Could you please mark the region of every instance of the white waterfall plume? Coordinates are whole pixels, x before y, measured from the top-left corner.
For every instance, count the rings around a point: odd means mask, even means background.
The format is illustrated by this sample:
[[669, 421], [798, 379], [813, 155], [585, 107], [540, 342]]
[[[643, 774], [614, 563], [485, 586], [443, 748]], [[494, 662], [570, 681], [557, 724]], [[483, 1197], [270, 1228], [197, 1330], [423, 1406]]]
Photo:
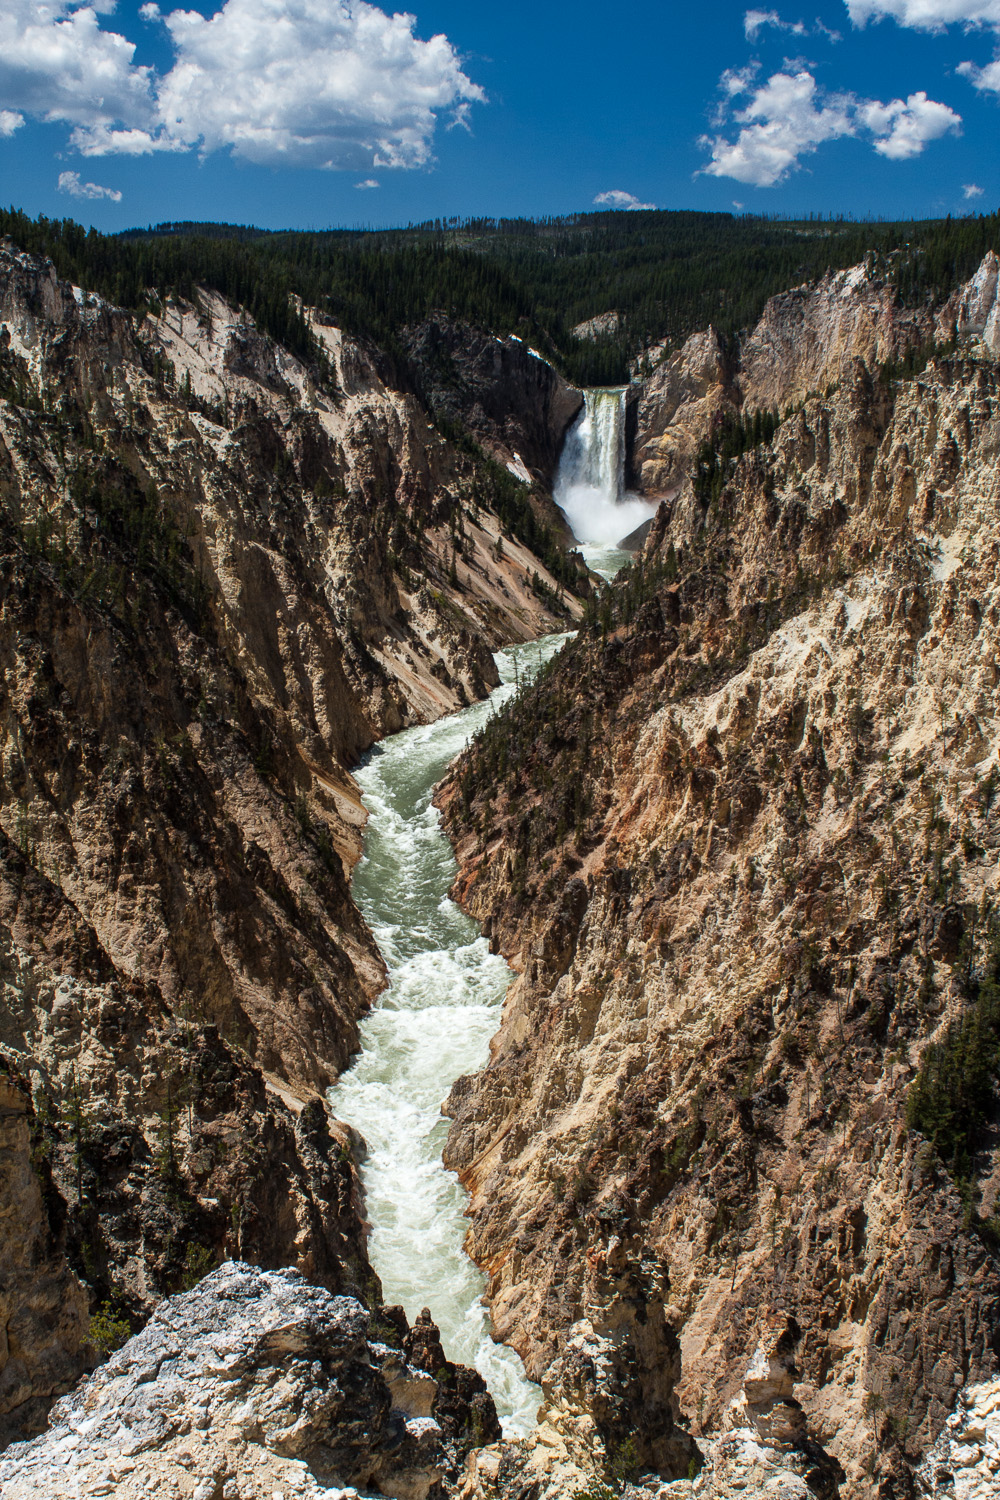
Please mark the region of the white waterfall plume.
[[656, 506], [625, 492], [625, 388], [595, 388], [584, 391], [585, 405], [566, 439], [557, 474], [554, 497], [567, 518], [576, 539], [582, 544], [615, 545], [655, 513]]

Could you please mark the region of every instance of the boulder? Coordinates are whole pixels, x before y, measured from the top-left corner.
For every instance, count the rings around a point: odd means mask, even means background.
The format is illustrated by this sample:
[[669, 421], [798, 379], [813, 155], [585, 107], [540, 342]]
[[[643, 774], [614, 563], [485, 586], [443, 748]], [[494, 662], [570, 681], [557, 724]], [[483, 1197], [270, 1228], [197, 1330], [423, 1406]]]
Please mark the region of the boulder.
[[11, 1446], [0, 1460], [0, 1491], [6, 1500], [110, 1495], [127, 1500], [149, 1495], [207, 1500], [340, 1496], [345, 1487], [402, 1500], [432, 1500], [443, 1494], [442, 1475], [454, 1462], [440, 1425], [432, 1416], [436, 1382], [392, 1348], [371, 1338], [370, 1315], [355, 1298], [331, 1295], [292, 1270], [262, 1271], [240, 1262], [227, 1262], [190, 1291], [164, 1301], [145, 1328], [52, 1409], [50, 1429], [32, 1441]]

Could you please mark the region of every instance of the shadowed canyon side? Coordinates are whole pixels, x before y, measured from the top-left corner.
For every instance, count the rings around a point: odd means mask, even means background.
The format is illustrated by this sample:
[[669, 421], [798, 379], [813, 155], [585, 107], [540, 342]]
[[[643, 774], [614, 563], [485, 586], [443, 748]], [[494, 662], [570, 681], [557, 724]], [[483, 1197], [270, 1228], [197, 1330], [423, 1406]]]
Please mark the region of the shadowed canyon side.
[[[497, 681], [493, 650], [572, 623], [586, 575], [549, 528], [550, 500], [467, 439], [445, 439], [416, 395], [392, 388], [377, 373], [378, 356], [315, 317], [316, 363], [294, 357], [213, 292], [192, 303], [161, 301], [139, 318], [58, 279], [49, 263], [0, 247], [0, 976], [4, 985], [0, 1039], [30, 1083], [32, 1152], [46, 1175], [54, 1237], [116, 1339], [142, 1321], [163, 1294], [194, 1283], [225, 1254], [273, 1267], [292, 1264], [328, 1289], [376, 1298], [349, 1130], [331, 1121], [320, 1096], [358, 1046], [357, 1024], [386, 980], [383, 959], [348, 890], [365, 814], [349, 768], [378, 737], [482, 698]], [[500, 373], [526, 377], [572, 420], [575, 398], [551, 368], [513, 350]], [[72, 1328], [70, 1364], [33, 1387], [28, 1357], [20, 1404], [51, 1395], [97, 1348]], [[15, 1388], [14, 1354], [0, 1360]]]
[[[997, 929], [1000, 488], [1000, 372], [995, 345], [997, 263], [990, 255], [973, 282], [926, 316], [905, 315], [863, 270], [774, 301], [743, 347], [744, 405], [732, 419], [692, 418], [687, 452], [639, 562], [591, 605], [577, 640], [461, 757], [440, 798], [461, 867], [454, 891], [517, 970], [488, 1069], [455, 1085], [446, 1158], [472, 1192], [471, 1252], [487, 1272], [493, 1321], [544, 1388], [543, 1448], [507, 1459], [509, 1473], [632, 1461], [683, 1481], [688, 1450], [671, 1425], [679, 1408], [708, 1459], [697, 1493], [754, 1492], [776, 1450], [803, 1458], [797, 1484], [822, 1494], [903, 1496], [965, 1385], [995, 1376], [1000, 1338], [994, 1135], [1000, 944]], [[751, 384], [750, 353], [766, 344], [771, 354]]]

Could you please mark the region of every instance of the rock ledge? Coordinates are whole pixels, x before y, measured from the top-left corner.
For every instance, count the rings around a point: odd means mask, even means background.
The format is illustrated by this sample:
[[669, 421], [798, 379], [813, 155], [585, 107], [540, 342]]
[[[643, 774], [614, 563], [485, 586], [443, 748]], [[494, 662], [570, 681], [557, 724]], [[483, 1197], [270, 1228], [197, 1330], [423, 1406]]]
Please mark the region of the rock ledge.
[[399, 1352], [369, 1339], [369, 1314], [357, 1301], [310, 1285], [294, 1270], [263, 1272], [229, 1261], [192, 1290], [162, 1303], [146, 1328], [53, 1409], [50, 1429], [31, 1442], [13, 1445], [0, 1459], [0, 1491], [6, 1500], [114, 1495], [117, 1499], [187, 1497], [196, 1500], [271, 1500], [275, 1494], [305, 1500], [342, 1495], [345, 1486], [407, 1500], [427, 1500], [441, 1494], [441, 1476], [452, 1461], [441, 1426], [430, 1414], [439, 1387], [431, 1375], [406, 1363]]

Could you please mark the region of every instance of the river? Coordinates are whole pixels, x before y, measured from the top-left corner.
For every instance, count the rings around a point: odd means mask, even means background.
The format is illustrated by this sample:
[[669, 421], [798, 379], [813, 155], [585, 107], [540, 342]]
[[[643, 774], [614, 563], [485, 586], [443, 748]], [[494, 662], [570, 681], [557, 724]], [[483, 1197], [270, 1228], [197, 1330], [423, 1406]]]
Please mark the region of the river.
[[514, 670], [522, 678], [559, 649], [566, 636], [556, 635], [496, 655], [502, 682], [489, 699], [432, 724], [404, 731], [378, 743], [356, 775], [369, 816], [362, 859], [355, 868], [351, 890], [372, 929], [389, 971], [389, 986], [361, 1025], [361, 1052], [329, 1095], [333, 1113], [361, 1130], [369, 1149], [362, 1170], [371, 1235], [368, 1252], [381, 1279], [387, 1303], [402, 1303], [410, 1320], [428, 1305], [450, 1359], [475, 1366], [487, 1381], [508, 1436], [528, 1432], [542, 1395], [525, 1377], [519, 1356], [491, 1338], [488, 1314], [481, 1300], [486, 1281], [463, 1251], [467, 1197], [457, 1178], [445, 1170], [441, 1157], [448, 1126], [439, 1109], [456, 1077], [484, 1067], [511, 972], [503, 958], [491, 953], [476, 924], [447, 896], [458, 867], [431, 800], [434, 786], [474, 732], [514, 691]]
[[[502, 682], [489, 699], [432, 724], [407, 730], [378, 743], [355, 775], [369, 814], [362, 857], [353, 874], [352, 891], [376, 938], [389, 972], [389, 985], [361, 1026], [361, 1052], [329, 1095], [334, 1114], [360, 1130], [369, 1148], [362, 1170], [371, 1235], [368, 1249], [388, 1304], [400, 1303], [411, 1320], [428, 1305], [450, 1359], [474, 1366], [485, 1377], [508, 1437], [530, 1432], [541, 1397], [514, 1351], [493, 1341], [482, 1297], [486, 1280], [464, 1252], [467, 1197], [457, 1178], [443, 1167], [442, 1152], [448, 1126], [439, 1109], [456, 1078], [484, 1067], [511, 971], [448, 895], [458, 867], [432, 802], [433, 788], [472, 735], [514, 692], [515, 672], [523, 681], [568, 638], [555, 635], [496, 654]], [[624, 493], [625, 391], [587, 391], [585, 407], [568, 435], [554, 494], [579, 534], [595, 539], [581, 548], [590, 567], [608, 581], [631, 556], [616, 544], [621, 535], [652, 515], [653, 506]]]

